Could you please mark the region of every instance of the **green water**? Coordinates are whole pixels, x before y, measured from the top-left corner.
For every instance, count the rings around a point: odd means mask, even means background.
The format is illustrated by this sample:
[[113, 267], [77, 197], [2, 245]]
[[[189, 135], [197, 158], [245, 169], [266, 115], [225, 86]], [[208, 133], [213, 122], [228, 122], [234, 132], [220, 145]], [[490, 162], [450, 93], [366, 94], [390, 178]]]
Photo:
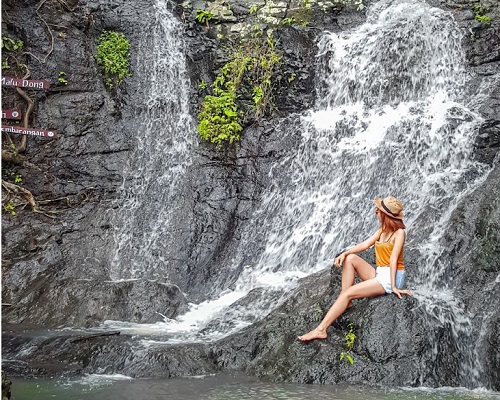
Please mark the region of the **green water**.
[[193, 378], [156, 380], [132, 379], [122, 376], [106, 376], [92, 375], [77, 379], [42, 379], [30, 380], [12, 379], [12, 400], [163, 400], [168, 399], [177, 400], [328, 400], [470, 400], [475, 399], [500, 400], [500, 393], [483, 390], [472, 390], [447, 388], [439, 389], [414, 388], [386, 389], [348, 385], [308, 385], [271, 383], [239, 374], [220, 374], [222, 375]]

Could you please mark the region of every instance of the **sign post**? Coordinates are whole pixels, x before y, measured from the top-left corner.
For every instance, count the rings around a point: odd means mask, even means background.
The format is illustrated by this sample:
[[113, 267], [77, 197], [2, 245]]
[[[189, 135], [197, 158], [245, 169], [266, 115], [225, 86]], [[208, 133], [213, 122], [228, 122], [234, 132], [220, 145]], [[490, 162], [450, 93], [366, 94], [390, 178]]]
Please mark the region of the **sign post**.
[[22, 116], [21, 111], [17, 110], [2, 110], [2, 119], [19, 120], [21, 120]]
[[33, 80], [21, 79], [10, 77], [2, 77], [1, 82], [2, 86], [15, 87], [19, 87], [25, 89], [46, 89], [50, 88], [50, 81], [46, 80]]
[[[23, 92], [22, 89], [50, 89], [50, 81], [46, 80], [34, 80], [22, 79], [11, 77], [1, 76], [1, 82], [2, 86], [11, 87], [16, 88], [18, 92]], [[58, 133], [54, 130], [46, 130], [16, 126], [9, 125], [3, 126], [2, 124], [1, 129], [2, 132], [50, 138], [56, 138]], [[2, 110], [2, 119], [6, 119], [21, 120], [21, 112], [18, 110]]]
[[1, 130], [2, 132], [36, 136], [42, 137], [53, 138], [57, 137], [57, 132], [53, 130], [44, 130], [32, 128], [26, 128], [14, 126], [1, 126]]

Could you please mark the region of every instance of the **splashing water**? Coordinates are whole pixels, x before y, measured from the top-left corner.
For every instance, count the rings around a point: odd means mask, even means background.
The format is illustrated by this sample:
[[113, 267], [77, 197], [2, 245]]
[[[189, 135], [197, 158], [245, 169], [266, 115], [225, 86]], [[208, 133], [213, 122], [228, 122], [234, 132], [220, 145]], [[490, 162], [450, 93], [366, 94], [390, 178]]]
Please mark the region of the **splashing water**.
[[[410, 246], [418, 247], [423, 256], [418, 271], [411, 271], [413, 281], [419, 288], [418, 296], [430, 319], [454, 328], [452, 335], [461, 341], [460, 349], [464, 354], [461, 374], [465, 385], [478, 385], [480, 371], [471, 341], [470, 321], [462, 312], [451, 291], [444, 291], [437, 308], [434, 301], [436, 289], [447, 285], [443, 278], [445, 267], [436, 262], [442, 252], [438, 243], [457, 202], [484, 180], [489, 168], [471, 160], [474, 136], [481, 120], [471, 107], [479, 99], [464, 99], [462, 93], [468, 81], [463, 52], [459, 45], [461, 34], [450, 14], [417, 0], [383, 1], [375, 4], [368, 12], [367, 22], [355, 30], [338, 34], [325, 33], [319, 43], [318, 59], [317, 106], [303, 115], [290, 117], [276, 128], [284, 142], [290, 141], [298, 144], [269, 171], [272, 183], [263, 196], [262, 203], [246, 227], [232, 263], [244, 266], [249, 243], [264, 249], [254, 264], [245, 266], [236, 284], [222, 291], [218, 299], [191, 306], [191, 311], [177, 319], [151, 325], [120, 324], [120, 329], [166, 333], [172, 341], [181, 336], [183, 341], [212, 340], [233, 332], [263, 317], [283, 301], [300, 278], [326, 267], [341, 248], [363, 240], [378, 228], [371, 200], [377, 196], [395, 195], [404, 202]], [[141, 226], [122, 233], [119, 254], [124, 254], [137, 243], [131, 237], [145, 229]], [[142, 220], [133, 201], [127, 217]], [[258, 293], [250, 305], [239, 301], [242, 297]], [[147, 245], [140, 253], [140, 259], [156, 245], [145, 240]], [[138, 163], [141, 177], [152, 167]], [[413, 232], [418, 232], [418, 238], [412, 238]]]
[[138, 47], [138, 53], [135, 62], [135, 75], [144, 80], [139, 86], [141, 91], [136, 97], [147, 99], [144, 105], [139, 105], [134, 109], [137, 135], [135, 139], [134, 152], [124, 173], [125, 179], [121, 189], [120, 197], [123, 202], [117, 215], [115, 236], [116, 250], [112, 261], [110, 275], [113, 280], [145, 278], [169, 278], [164, 276], [166, 268], [160, 268], [170, 256], [173, 229], [164, 229], [176, 213], [176, 206], [182, 202], [177, 188], [189, 163], [188, 151], [192, 144], [188, 132], [192, 132], [188, 106], [188, 83], [180, 24], [170, 13], [164, 0], [157, 0], [155, 17], [146, 29], [146, 33]]

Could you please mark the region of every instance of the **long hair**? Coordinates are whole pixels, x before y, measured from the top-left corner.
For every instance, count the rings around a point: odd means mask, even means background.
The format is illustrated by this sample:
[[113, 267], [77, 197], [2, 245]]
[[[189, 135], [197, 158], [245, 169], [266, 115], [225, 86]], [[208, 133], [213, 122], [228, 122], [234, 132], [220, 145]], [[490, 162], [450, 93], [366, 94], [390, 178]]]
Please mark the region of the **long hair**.
[[381, 216], [381, 226], [383, 231], [392, 232], [393, 232], [399, 229], [404, 229], [406, 228], [404, 222], [400, 219], [393, 218], [381, 211], [379, 213]]

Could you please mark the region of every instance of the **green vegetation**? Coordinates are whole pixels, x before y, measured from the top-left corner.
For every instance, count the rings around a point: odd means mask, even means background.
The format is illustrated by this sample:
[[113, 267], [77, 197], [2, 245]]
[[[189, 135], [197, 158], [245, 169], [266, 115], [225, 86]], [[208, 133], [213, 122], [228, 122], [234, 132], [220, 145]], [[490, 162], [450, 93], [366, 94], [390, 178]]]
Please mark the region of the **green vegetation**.
[[67, 85], [68, 83], [67, 79], [65, 77], [66, 75], [64, 71], [60, 71], [58, 77], [58, 82], [64, 85]]
[[13, 157], [17, 157], [18, 156], [18, 152], [16, 148], [16, 145], [13, 143], [11, 143], [10, 146], [9, 146], [12, 152]]
[[113, 31], [106, 31], [101, 34], [97, 48], [97, 62], [105, 74], [105, 83], [108, 88], [111, 89], [116, 85], [120, 85], [126, 76], [132, 76], [129, 72], [130, 42], [125, 38], [124, 34]]
[[199, 133], [202, 138], [219, 146], [224, 142], [232, 143], [240, 138], [239, 134], [243, 129], [244, 120], [252, 116], [256, 119], [272, 107], [272, 78], [276, 68], [280, 63], [282, 56], [276, 47], [278, 43], [271, 34], [263, 39], [261, 30], [250, 37], [245, 39], [240, 46], [232, 55], [230, 59], [221, 69], [211, 87], [213, 93], [205, 96], [202, 105], [198, 118], [200, 122], [198, 126]]
[[10, 52], [7, 55], [5, 54], [2, 55], [2, 69], [10, 69], [14, 67], [15, 70], [18, 63], [19, 65], [18, 58], [18, 54], [17, 52], [23, 49], [24, 44], [22, 40], [15, 40], [4, 35], [2, 35], [2, 51]]
[[287, 17], [282, 20], [281, 24], [285, 26], [288, 25], [292, 25], [297, 22], [295, 18], [293, 17]]
[[209, 11], [198, 9], [196, 11], [196, 20], [200, 23], [205, 24], [206, 27], [208, 27], [208, 22], [214, 18], [214, 15]]
[[5, 212], [11, 215], [11, 216], [15, 216], [16, 214], [15, 210], [15, 206], [12, 202], [8, 202], [10, 203], [5, 204], [3, 208]]
[[491, 18], [486, 15], [485, 16], [486, 12], [479, 3], [474, 6], [474, 11], [475, 17], [474, 15], [475, 20], [486, 25], [491, 25]]
[[344, 336], [346, 346], [346, 350], [341, 353], [339, 358], [341, 361], [345, 358], [352, 365], [354, 364], [354, 360], [350, 353], [354, 345], [356, 338], [356, 337], [352, 323], [351, 322], [348, 326], [348, 331]]
[[16, 51], [22, 49], [24, 44], [21, 40], [16, 41], [4, 35], [2, 35], [2, 50], [12, 51]]
[[316, 320], [320, 321], [323, 317], [324, 312], [322, 308], [318, 305], [315, 310], [315, 312]]

